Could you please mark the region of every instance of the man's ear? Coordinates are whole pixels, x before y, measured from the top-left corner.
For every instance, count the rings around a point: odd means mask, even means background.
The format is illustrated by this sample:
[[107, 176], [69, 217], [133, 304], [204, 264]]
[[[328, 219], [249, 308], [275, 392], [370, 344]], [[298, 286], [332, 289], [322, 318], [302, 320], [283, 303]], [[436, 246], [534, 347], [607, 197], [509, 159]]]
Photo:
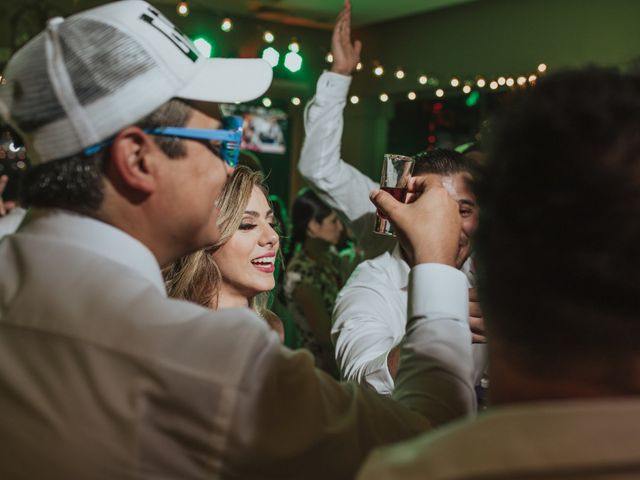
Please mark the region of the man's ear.
[[122, 130], [115, 138], [111, 147], [111, 160], [109, 168], [117, 175], [119, 184], [129, 189], [146, 194], [152, 193], [157, 187], [156, 170], [159, 150], [148, 135], [143, 132], [139, 127], [131, 126]]

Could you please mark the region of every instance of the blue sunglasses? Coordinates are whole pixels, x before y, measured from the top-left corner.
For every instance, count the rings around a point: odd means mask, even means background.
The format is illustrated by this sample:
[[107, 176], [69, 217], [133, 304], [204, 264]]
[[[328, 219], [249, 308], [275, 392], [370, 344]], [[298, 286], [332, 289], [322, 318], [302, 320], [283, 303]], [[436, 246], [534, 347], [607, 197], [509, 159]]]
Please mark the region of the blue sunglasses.
[[[243, 129], [243, 118], [239, 116], [230, 116], [222, 118], [223, 128], [219, 130], [207, 129], [198, 129], [182, 127], [162, 127], [147, 129], [143, 132], [153, 135], [186, 139], [205, 141], [215, 154], [224, 160], [230, 167], [234, 167], [238, 165]], [[83, 150], [84, 156], [91, 156], [97, 153], [109, 145], [113, 142], [113, 138], [108, 140], [88, 147]], [[219, 141], [220, 145], [213, 145], [211, 141]]]

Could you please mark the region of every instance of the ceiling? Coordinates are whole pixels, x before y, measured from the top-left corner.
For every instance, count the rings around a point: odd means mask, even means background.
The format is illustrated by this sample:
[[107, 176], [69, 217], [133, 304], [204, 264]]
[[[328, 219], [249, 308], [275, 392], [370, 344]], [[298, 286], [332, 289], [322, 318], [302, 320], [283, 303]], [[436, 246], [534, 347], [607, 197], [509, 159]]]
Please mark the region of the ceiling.
[[[187, 0], [192, 10], [204, 9], [219, 14], [238, 15], [302, 26], [325, 28], [331, 28], [334, 20], [343, 5], [343, 0]], [[449, 7], [477, 0], [352, 0], [354, 26], [358, 27], [391, 20], [398, 18]], [[98, 3], [106, 3], [106, 1], [84, 0], [47, 0], [47, 3], [57, 4], [61, 6], [63, 11], [75, 11], [83, 9], [85, 5], [94, 5]], [[158, 5], [177, 5], [178, 0], [150, 0], [150, 3]]]

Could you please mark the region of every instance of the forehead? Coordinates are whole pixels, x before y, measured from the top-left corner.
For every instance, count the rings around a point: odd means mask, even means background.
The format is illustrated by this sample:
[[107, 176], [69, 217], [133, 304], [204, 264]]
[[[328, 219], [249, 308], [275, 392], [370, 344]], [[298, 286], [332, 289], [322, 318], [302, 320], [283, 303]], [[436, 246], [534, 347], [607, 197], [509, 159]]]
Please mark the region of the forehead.
[[443, 185], [443, 182], [450, 184], [458, 197], [456, 200], [460, 201], [463, 200], [469, 201], [475, 203], [475, 196], [471, 189], [471, 182], [472, 178], [470, 173], [466, 172], [462, 172], [449, 175], [427, 174], [423, 175], [427, 182], [427, 187], [438, 185]]
[[264, 192], [261, 188], [257, 186], [253, 186], [253, 188], [249, 200], [247, 204], [246, 210], [257, 211], [263, 213], [271, 209], [271, 208]]
[[[188, 123], [189, 126], [193, 128], [216, 129], [221, 128], [222, 124], [219, 108], [217, 104], [211, 104], [208, 106], [204, 104], [199, 105], [197, 104], [193, 104], [193, 113]], [[204, 107], [208, 107], [204, 110], [203, 110]]]

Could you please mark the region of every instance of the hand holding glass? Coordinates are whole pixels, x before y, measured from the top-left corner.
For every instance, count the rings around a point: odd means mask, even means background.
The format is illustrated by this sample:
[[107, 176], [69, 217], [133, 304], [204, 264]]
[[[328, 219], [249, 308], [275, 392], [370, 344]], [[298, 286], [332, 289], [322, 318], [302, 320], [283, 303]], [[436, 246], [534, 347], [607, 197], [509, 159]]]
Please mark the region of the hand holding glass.
[[[407, 191], [408, 183], [413, 171], [414, 161], [412, 158], [401, 155], [393, 154], [384, 154], [380, 184], [380, 189], [389, 193], [397, 200], [404, 203], [407, 195]], [[393, 228], [390, 222], [378, 213], [374, 228], [374, 232], [380, 234], [394, 236]]]

